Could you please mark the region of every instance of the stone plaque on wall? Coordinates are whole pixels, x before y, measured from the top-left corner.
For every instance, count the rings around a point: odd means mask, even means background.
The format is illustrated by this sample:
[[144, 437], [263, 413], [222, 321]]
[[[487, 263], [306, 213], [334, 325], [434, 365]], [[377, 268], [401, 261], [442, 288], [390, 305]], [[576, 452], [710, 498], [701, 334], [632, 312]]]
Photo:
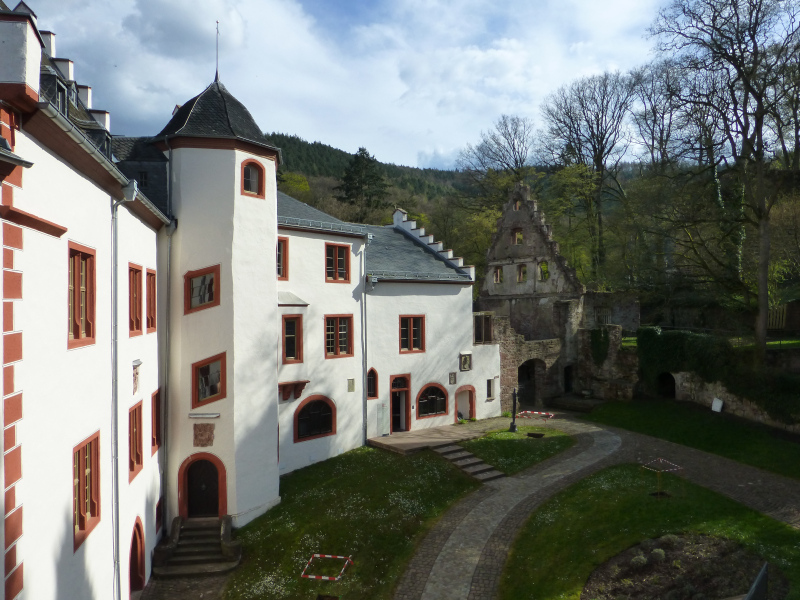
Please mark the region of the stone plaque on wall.
[[468, 371], [472, 370], [472, 353], [464, 353], [459, 355], [459, 361], [460, 371]]
[[193, 443], [194, 447], [208, 447], [213, 446], [215, 425], [213, 424], [194, 424], [194, 439]]
[[454, 386], [457, 382], [457, 373], [455, 372], [450, 372], [449, 375], [449, 384]]

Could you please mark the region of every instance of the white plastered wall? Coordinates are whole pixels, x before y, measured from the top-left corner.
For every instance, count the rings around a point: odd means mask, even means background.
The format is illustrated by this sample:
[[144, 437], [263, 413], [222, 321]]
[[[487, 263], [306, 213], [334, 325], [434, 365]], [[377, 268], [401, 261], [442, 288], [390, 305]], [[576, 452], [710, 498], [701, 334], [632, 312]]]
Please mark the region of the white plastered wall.
[[[378, 398], [368, 400], [368, 437], [374, 437], [383, 433], [378, 421], [380, 405], [386, 411], [391, 409], [389, 382], [392, 375], [410, 374], [411, 430], [452, 424], [455, 420], [456, 391], [463, 386], [474, 386], [476, 419], [500, 416], [499, 388], [500, 360], [498, 345], [473, 345], [472, 289], [471, 284], [394, 282], [384, 280], [377, 283], [367, 296], [368, 332], [368, 368], [374, 368], [378, 375]], [[425, 315], [425, 353], [400, 353], [399, 348], [399, 320], [401, 315]], [[416, 401], [419, 393], [429, 383], [439, 384], [447, 391], [448, 411], [445, 415], [417, 419]], [[472, 353], [472, 371], [459, 371], [459, 357], [461, 353]], [[487, 398], [487, 379], [495, 380], [494, 398]], [[456, 372], [456, 384], [449, 384], [449, 374]]]
[[[23, 477], [16, 494], [24, 509], [23, 536], [18, 547], [18, 561], [24, 561], [25, 577], [23, 598], [109, 598], [113, 588], [113, 562], [111, 438], [111, 306], [111, 216], [109, 196], [22, 132], [17, 137], [16, 152], [35, 164], [23, 173], [23, 187], [13, 195], [16, 207], [69, 228], [60, 239], [29, 229], [24, 229], [24, 250], [15, 252], [15, 267], [23, 272], [23, 298], [15, 309], [15, 329], [23, 331], [23, 361], [14, 369], [17, 388], [23, 392], [23, 416], [18, 433], [22, 448]], [[158, 378], [155, 335], [128, 342], [127, 260], [146, 266], [155, 267], [155, 232], [124, 209], [120, 210], [122, 236], [120, 246], [120, 391], [119, 431], [120, 453], [120, 558], [122, 587], [127, 586], [128, 555], [134, 518], [138, 514], [144, 523], [146, 566], [149, 575], [149, 556], [155, 545], [152, 499], [158, 496], [158, 470], [155, 458], [150, 456], [149, 390], [156, 390]], [[66, 326], [69, 240], [96, 250], [96, 340], [93, 345], [68, 350]], [[100, 435], [100, 474], [101, 520], [76, 552], [73, 548], [72, 513], [72, 448], [99, 431]], [[144, 468], [129, 487], [127, 473], [127, 406], [133, 403], [130, 363], [132, 353], [143, 360], [140, 376], [144, 398], [143, 406]]]
[[[285, 473], [337, 455], [363, 444], [363, 358], [362, 349], [363, 246], [364, 238], [339, 236], [321, 232], [282, 230], [278, 235], [288, 237], [289, 281], [278, 281], [278, 290], [292, 293], [309, 304], [305, 307], [279, 306], [280, 315], [299, 314], [303, 316], [303, 363], [283, 365], [280, 350], [278, 357], [278, 382], [309, 381], [299, 398], [279, 399], [280, 441], [280, 472]], [[294, 441], [294, 419], [297, 408], [304, 399], [318, 394], [332, 400], [336, 407], [336, 434], [305, 441]], [[353, 315], [353, 357], [325, 358], [325, 315]], [[350, 283], [330, 283], [325, 281], [325, 242], [350, 246]], [[354, 391], [348, 391], [348, 379], [354, 379]], [[278, 316], [278, 332], [282, 331], [281, 316]]]

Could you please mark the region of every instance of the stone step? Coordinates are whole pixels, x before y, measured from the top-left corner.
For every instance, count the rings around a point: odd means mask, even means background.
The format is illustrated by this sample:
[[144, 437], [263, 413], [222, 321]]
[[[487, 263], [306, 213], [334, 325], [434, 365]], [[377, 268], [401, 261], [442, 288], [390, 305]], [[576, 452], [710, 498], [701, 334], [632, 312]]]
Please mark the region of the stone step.
[[466, 467], [462, 467], [462, 470], [468, 474], [474, 476], [481, 473], [495, 469], [492, 466], [482, 462]]
[[219, 541], [215, 543], [211, 543], [192, 545], [188, 545], [178, 544], [173, 555], [176, 556], [181, 556], [203, 554], [214, 553], [220, 551], [221, 545]]
[[209, 564], [223, 562], [227, 562], [225, 557], [220, 553], [218, 548], [216, 553], [206, 554], [201, 554], [186, 556], [173, 556], [167, 563], [168, 566], [200, 564]]
[[220, 518], [193, 518], [183, 520], [181, 524], [181, 530], [196, 529], [208, 529], [206, 528], [217, 529], [220, 527]]
[[443, 455], [443, 459], [444, 458], [452, 462], [462, 459], [471, 458], [475, 456], [471, 453], [462, 449], [460, 452], [456, 452]]
[[441, 455], [450, 454], [448, 453], [458, 452], [464, 450], [460, 446], [452, 444], [441, 446], [432, 449], [437, 453]]
[[505, 474], [496, 470], [492, 469], [491, 470], [482, 472], [477, 474], [473, 475], [474, 478], [482, 482], [487, 482], [492, 480], [501, 478], [505, 477]]
[[160, 567], [153, 567], [152, 572], [154, 576], [161, 578], [193, 577], [200, 576], [211, 576], [231, 572], [238, 566], [238, 561], [232, 562], [222, 562], [203, 564], [175, 565], [171, 565]]
[[186, 537], [181, 536], [178, 543], [178, 547], [189, 546], [195, 546], [202, 545], [215, 544], [219, 545], [220, 541], [220, 537], [219, 534], [214, 536], [210, 536]]
[[182, 526], [181, 530], [181, 536], [187, 536], [220, 535], [220, 527], [190, 528], [183, 528]]
[[474, 456], [471, 457], [457, 460], [458, 461], [453, 461], [453, 465], [454, 464], [463, 470], [467, 467], [476, 464], [483, 463], [482, 460]]

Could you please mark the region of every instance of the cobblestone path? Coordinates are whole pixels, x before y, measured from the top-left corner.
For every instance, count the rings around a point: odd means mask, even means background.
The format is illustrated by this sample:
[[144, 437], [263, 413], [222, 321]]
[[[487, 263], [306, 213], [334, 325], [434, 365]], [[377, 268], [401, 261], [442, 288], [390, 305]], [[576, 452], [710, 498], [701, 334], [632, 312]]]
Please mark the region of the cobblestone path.
[[139, 600], [221, 600], [228, 575], [217, 575], [209, 577], [185, 577], [169, 579], [161, 579], [151, 578]]
[[604, 426], [598, 426], [563, 415], [549, 425], [576, 436], [577, 444], [572, 448], [515, 476], [490, 482], [454, 506], [424, 539], [401, 580], [395, 594], [395, 600], [493, 600], [496, 596], [500, 579], [509, 549], [523, 523], [535, 509], [552, 496], [573, 483], [611, 465], [626, 463], [644, 463], [660, 456], [685, 468], [680, 474], [688, 480], [720, 493], [796, 528], [800, 528], [800, 482], [701, 451], [647, 436]]

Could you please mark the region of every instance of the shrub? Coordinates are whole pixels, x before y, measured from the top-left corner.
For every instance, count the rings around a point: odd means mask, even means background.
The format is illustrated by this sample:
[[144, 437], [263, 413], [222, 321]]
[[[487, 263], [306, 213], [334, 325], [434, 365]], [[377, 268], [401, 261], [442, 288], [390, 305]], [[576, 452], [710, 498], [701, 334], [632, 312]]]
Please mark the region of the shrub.
[[666, 557], [663, 549], [657, 548], [651, 551], [651, 558], [654, 562], [659, 563], [664, 562]]
[[648, 562], [646, 557], [643, 555], [636, 555], [631, 559], [630, 564], [633, 569], [640, 569], [647, 565]]

